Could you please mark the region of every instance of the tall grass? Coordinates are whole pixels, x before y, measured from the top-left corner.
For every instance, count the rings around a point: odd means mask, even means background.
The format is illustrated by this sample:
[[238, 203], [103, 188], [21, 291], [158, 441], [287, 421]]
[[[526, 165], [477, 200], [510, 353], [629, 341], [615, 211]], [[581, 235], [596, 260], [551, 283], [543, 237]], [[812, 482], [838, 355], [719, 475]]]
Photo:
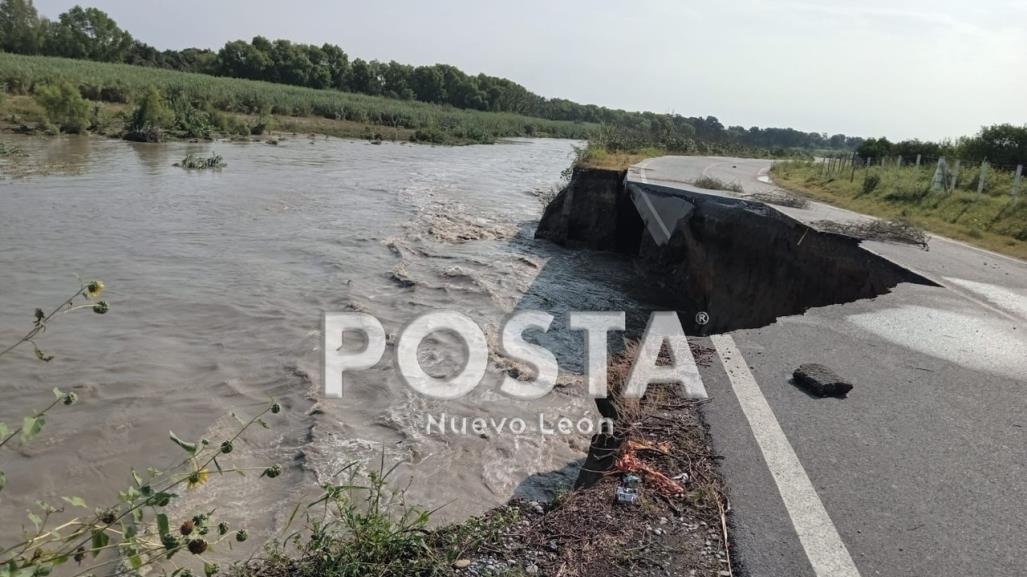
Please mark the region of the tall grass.
[[856, 169], [854, 173], [850, 167], [829, 171], [822, 162], [787, 161], [775, 163], [770, 174], [778, 184], [827, 202], [876, 216], [907, 220], [930, 231], [1021, 258], [1027, 258], [1027, 204], [1023, 197], [1027, 192], [1027, 182], [1022, 183], [1020, 196], [1012, 195], [1014, 176], [1012, 172], [988, 168], [986, 172], [984, 189], [978, 194], [980, 165], [962, 166], [948, 190], [933, 190], [931, 184], [936, 166], [898, 166], [894, 164]]
[[109, 102], [129, 102], [140, 97], [149, 86], [154, 86], [165, 95], [183, 94], [194, 100], [210, 103], [216, 109], [227, 112], [297, 116], [314, 116], [418, 131], [415, 139], [436, 142], [451, 140], [489, 142], [498, 138], [520, 136], [537, 136], [584, 139], [595, 126], [587, 123], [548, 120], [514, 114], [467, 110], [412, 101], [230, 78], [225, 78], [144, 67], [50, 57], [0, 54], [0, 81], [11, 94], [31, 94], [38, 85], [68, 81], [76, 85], [87, 99]]

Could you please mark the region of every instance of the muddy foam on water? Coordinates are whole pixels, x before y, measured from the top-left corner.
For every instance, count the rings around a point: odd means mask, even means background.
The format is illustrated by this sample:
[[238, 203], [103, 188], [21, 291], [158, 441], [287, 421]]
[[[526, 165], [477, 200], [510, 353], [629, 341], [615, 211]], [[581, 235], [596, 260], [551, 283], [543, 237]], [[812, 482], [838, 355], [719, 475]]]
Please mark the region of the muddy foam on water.
[[[185, 494], [181, 512], [216, 506], [237, 525], [270, 533], [282, 525], [296, 503], [349, 463], [400, 465], [393, 477], [396, 486], [407, 487], [407, 501], [440, 510], [439, 520], [479, 513], [517, 494], [537, 499], [572, 480], [587, 448], [588, 435], [541, 436], [533, 427], [523, 434], [427, 434], [428, 415], [537, 419], [594, 417], [594, 406], [580, 388], [581, 336], [566, 329], [567, 310], [627, 310], [641, 315], [650, 308], [633, 290], [635, 270], [619, 256], [565, 250], [531, 237], [542, 208], [532, 191], [551, 188], [571, 159], [572, 142], [527, 139], [513, 144], [448, 148], [333, 140], [284, 139], [278, 147], [223, 143], [148, 145], [82, 138], [53, 140], [16, 140], [27, 156], [15, 160], [30, 177], [0, 179], [0, 345], [17, 339], [31, 324], [33, 308], [56, 305], [79, 286], [74, 274], [104, 279], [112, 311], [103, 317], [80, 312], [60, 318], [39, 344], [57, 357], [47, 366], [32, 360], [30, 348], [1, 360], [0, 421], [11, 423], [47, 403], [53, 385], [77, 391], [80, 404], [54, 413], [39, 440], [4, 459], [8, 482], [0, 503], [0, 519], [21, 519], [34, 499], [80, 494], [92, 506], [112, 502], [129, 481], [129, 467], [165, 466], [183, 457], [167, 433], [218, 443], [236, 427], [233, 411], [243, 418], [275, 396], [287, 410], [269, 420], [272, 430], [254, 430], [232, 455], [239, 466], [281, 462], [286, 472], [276, 480], [231, 476]], [[392, 344], [379, 365], [348, 380], [342, 400], [319, 399], [321, 311], [366, 311], [382, 320], [392, 343], [405, 322], [434, 309], [456, 309], [473, 317], [494, 343], [504, 316], [517, 309], [544, 309], [558, 316], [549, 334], [538, 338], [561, 359], [561, 388], [537, 402], [513, 401], [496, 391], [504, 373], [524, 369], [495, 353], [485, 382], [469, 396], [452, 402], [423, 398], [404, 385], [393, 368]], [[460, 367], [459, 344], [442, 335], [421, 347], [422, 365], [440, 375]], [[189, 171], [171, 166], [187, 153], [221, 153], [229, 166], [222, 171]], [[0, 533], [3, 543], [18, 534], [21, 523], [4, 523]]]

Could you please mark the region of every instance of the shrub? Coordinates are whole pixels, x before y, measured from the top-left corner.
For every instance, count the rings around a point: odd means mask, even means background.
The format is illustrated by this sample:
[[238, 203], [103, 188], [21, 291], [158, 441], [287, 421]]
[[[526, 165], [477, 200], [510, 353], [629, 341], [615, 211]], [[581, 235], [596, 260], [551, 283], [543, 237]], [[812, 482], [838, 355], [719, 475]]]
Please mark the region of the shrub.
[[250, 134], [255, 135], [262, 135], [272, 130], [274, 125], [274, 118], [267, 114], [261, 114], [258, 118], [255, 124], [250, 127]]
[[75, 86], [67, 82], [60, 82], [56, 84], [45, 84], [37, 86], [34, 95], [36, 101], [44, 108], [47, 120], [63, 132], [76, 133], [83, 132], [89, 126], [90, 116], [90, 105], [81, 95]]
[[157, 88], [151, 85], [147, 89], [143, 97], [133, 113], [129, 126], [130, 131], [158, 131], [164, 129], [174, 121], [174, 116], [165, 104], [164, 100]]
[[739, 193], [743, 192], [742, 187], [736, 182], [727, 183], [715, 177], [703, 176], [693, 182], [694, 185], [700, 188], [715, 190], [721, 190]]
[[196, 154], [188, 154], [182, 161], [176, 165], [187, 169], [219, 169], [227, 166], [221, 155], [215, 153], [208, 157], [204, 157]]
[[876, 174], [872, 174], [867, 176], [864, 180], [862, 187], [862, 193], [867, 194], [871, 193], [877, 188], [881, 181], [880, 176]]

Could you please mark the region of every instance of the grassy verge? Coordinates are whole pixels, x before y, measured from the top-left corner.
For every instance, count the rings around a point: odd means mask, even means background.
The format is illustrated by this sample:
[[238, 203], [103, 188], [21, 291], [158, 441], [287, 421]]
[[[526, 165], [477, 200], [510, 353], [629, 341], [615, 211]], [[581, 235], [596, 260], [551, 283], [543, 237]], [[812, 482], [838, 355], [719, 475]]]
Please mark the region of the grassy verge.
[[[315, 117], [299, 117], [280, 115], [261, 115], [238, 113], [224, 113], [227, 127], [221, 130], [213, 129], [211, 137], [235, 139], [255, 138], [273, 140], [276, 134], [322, 135], [343, 138], [401, 141], [417, 141], [417, 131], [409, 128], [387, 127], [363, 122]], [[47, 122], [46, 114], [42, 107], [29, 96], [9, 96], [0, 103], [0, 129], [17, 132], [43, 132]], [[125, 131], [125, 125], [131, 112], [131, 106], [121, 103], [93, 102], [93, 114], [97, 121], [90, 131], [100, 135], [118, 137]], [[260, 134], [252, 134], [249, 128], [260, 123], [266, 123], [270, 129]], [[465, 144], [474, 142], [451, 137], [441, 140], [439, 144]], [[174, 138], [191, 139], [191, 135], [181, 132], [168, 131], [167, 135]]]
[[[270, 543], [264, 555], [230, 569], [230, 577], [355, 577], [374, 574], [381, 577], [436, 576], [524, 577], [539, 575], [573, 577], [663, 577], [670, 574], [720, 575], [730, 567], [725, 503], [708, 436], [698, 412], [698, 402], [680, 399], [675, 386], [655, 386], [640, 400], [617, 399], [617, 435], [622, 439], [612, 469], [593, 486], [566, 492], [548, 504], [515, 500], [480, 517], [434, 529], [426, 526], [430, 513], [402, 504], [402, 494], [388, 491], [384, 463], [365, 483], [352, 478], [325, 486], [325, 495], [304, 511], [302, 529], [282, 540]], [[611, 364], [610, 385], [614, 394], [622, 388], [638, 349], [633, 344]], [[618, 490], [633, 476], [637, 499], [626, 504], [617, 498]], [[692, 345], [698, 364], [711, 362], [713, 350]]]
[[955, 187], [950, 191], [931, 191], [931, 182], [935, 167], [872, 167], [868, 170], [858, 169], [854, 174], [848, 169], [831, 174], [820, 163], [789, 161], [776, 163], [770, 172], [774, 181], [781, 186], [827, 203], [882, 218], [904, 220], [929, 231], [1014, 257], [1027, 259], [1027, 201], [1011, 195], [1013, 175], [1002, 171], [989, 171], [985, 179], [986, 185], [981, 195], [977, 193], [978, 168], [966, 169], [955, 180]]
[[626, 170], [631, 166], [648, 158], [662, 156], [668, 154], [666, 150], [659, 148], [651, 147], [630, 151], [612, 151], [602, 146], [589, 143], [586, 147], [579, 149], [574, 165], [580, 167], [613, 170]]
[[486, 143], [505, 137], [530, 136], [584, 139], [595, 126], [587, 123], [548, 120], [510, 113], [484, 112], [396, 99], [230, 78], [225, 78], [144, 67], [48, 57], [0, 54], [0, 84], [12, 95], [33, 94], [39, 85], [70, 82], [90, 101], [124, 105], [137, 102], [149, 87], [155, 87], [166, 98], [179, 94], [202, 107], [208, 106], [224, 113], [258, 116], [269, 115], [291, 120], [282, 126], [296, 125], [297, 131], [323, 130], [327, 133], [346, 136], [397, 137], [405, 136], [410, 140], [450, 144], [475, 142]]

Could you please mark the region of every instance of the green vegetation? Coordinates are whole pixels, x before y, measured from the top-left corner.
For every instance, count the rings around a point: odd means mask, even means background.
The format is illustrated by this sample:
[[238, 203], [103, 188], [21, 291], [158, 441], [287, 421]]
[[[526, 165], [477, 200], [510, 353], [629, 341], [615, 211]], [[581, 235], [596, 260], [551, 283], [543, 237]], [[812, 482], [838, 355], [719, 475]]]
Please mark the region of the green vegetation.
[[[43, 577], [60, 568], [67, 576], [78, 577], [115, 572], [126, 575], [143, 575], [154, 568], [173, 577], [192, 577], [194, 571], [208, 577], [216, 574], [317, 577], [356, 577], [367, 575], [390, 577], [450, 575], [453, 563], [472, 550], [497, 547], [507, 527], [518, 520], [518, 508], [499, 508], [488, 515], [437, 529], [427, 528], [432, 512], [404, 504], [402, 491], [391, 490], [387, 482], [392, 470], [385, 471], [384, 454], [379, 468], [365, 473], [352, 463], [322, 483], [310, 498], [296, 503], [282, 533], [247, 560], [221, 568], [216, 561], [217, 551], [240, 545], [250, 538], [246, 529], [230, 527], [220, 516], [224, 507], [188, 511], [181, 495], [183, 491], [210, 490], [210, 485], [226, 482], [235, 475], [258, 475], [269, 482], [285, 473], [281, 465], [233, 466], [249, 431], [271, 427], [270, 420], [284, 410], [280, 403], [271, 400], [247, 419], [232, 413], [239, 425], [222, 439], [186, 439], [170, 431], [169, 440], [182, 451], [182, 460], [169, 468], [130, 469], [131, 481], [114, 502], [94, 505], [77, 496], [64, 496], [55, 504], [39, 501], [26, 513], [30, 525], [18, 543], [0, 543], [0, 577]], [[14, 360], [8, 355], [24, 345], [32, 346], [37, 361], [47, 364], [55, 355], [40, 348], [38, 341], [58, 317], [77, 310], [89, 310], [102, 316], [110, 311], [110, 305], [100, 298], [106, 286], [96, 279], [86, 283], [52, 311], [35, 310], [33, 324], [19, 340], [0, 349], [0, 361]], [[11, 428], [0, 422], [0, 493], [7, 487], [3, 458], [15, 444], [26, 445], [42, 435], [48, 422], [78, 402], [77, 394], [53, 388], [53, 399]]]
[[[320, 90], [254, 81], [215, 77], [152, 68], [57, 58], [0, 54], [0, 84], [6, 84], [9, 94], [32, 94], [41, 85], [63, 82], [76, 86], [84, 97], [117, 105], [145, 98], [153, 86], [176, 113], [176, 121], [181, 126], [195, 126], [182, 111], [193, 108], [211, 118], [212, 112], [231, 113], [253, 117], [255, 128], [266, 124], [271, 114], [281, 119], [309, 117], [337, 122], [345, 132], [337, 135], [389, 138], [399, 136], [410, 140], [443, 143], [492, 142], [499, 138], [519, 136], [542, 136], [583, 139], [594, 126], [584, 123], [546, 120], [509, 113], [495, 113], [456, 109], [451, 107], [326, 90]], [[319, 126], [333, 135], [331, 123], [300, 123], [296, 127]], [[284, 121], [281, 128], [288, 129]]]
[[869, 139], [860, 144], [856, 151], [860, 158], [873, 160], [879, 163], [882, 159], [892, 159], [901, 158], [907, 163], [915, 163], [918, 156], [922, 162], [933, 163], [941, 157], [979, 163], [985, 161], [994, 166], [1013, 171], [1017, 165], [1027, 164], [1027, 126], [1015, 126], [1008, 123], [983, 127], [976, 135], [939, 143], [910, 140], [894, 143], [885, 138]]
[[[319, 46], [262, 38], [229, 41], [218, 52], [195, 48], [160, 51], [134, 38], [103, 12], [94, 8], [74, 7], [53, 22], [39, 16], [30, 0], [0, 0], [0, 49], [12, 53], [75, 58], [262, 81], [295, 86], [389, 98], [396, 102], [421, 102], [469, 110], [589, 125], [605, 125], [645, 135], [645, 140], [625, 147], [654, 146], [677, 150], [691, 150], [698, 144], [711, 148], [702, 152], [718, 155], [717, 147], [770, 150], [779, 157], [788, 149], [852, 149], [863, 140], [841, 134], [830, 135], [787, 128], [725, 127], [715, 116], [697, 117], [618, 110], [537, 95], [511, 80], [482, 74], [470, 75], [451, 65], [411, 66], [395, 62], [352, 60], [340, 47], [326, 43]], [[370, 117], [329, 116], [363, 123], [416, 129], [413, 140], [428, 142], [465, 141], [484, 142], [504, 136], [554, 136], [582, 138], [584, 131], [554, 130], [554, 126], [530, 122], [498, 129], [465, 122], [465, 134], [454, 134], [450, 124], [399, 123], [387, 118], [373, 118], [381, 112], [388, 116], [395, 104], [376, 103], [366, 111]], [[322, 116], [322, 112], [279, 112], [275, 114]], [[234, 110], [218, 105], [219, 110]]]
[[36, 100], [45, 111], [47, 121], [62, 132], [75, 133], [84, 132], [89, 126], [89, 103], [83, 99], [75, 86], [65, 81], [59, 81], [53, 84], [44, 84], [37, 87], [34, 95]]
[[127, 126], [129, 131], [142, 137], [132, 139], [154, 142], [162, 141], [162, 131], [176, 120], [175, 115], [167, 108], [161, 95], [157, 89], [151, 85], [147, 89], [131, 117]]
[[208, 157], [203, 157], [196, 154], [188, 154], [177, 166], [188, 169], [219, 169], [227, 166], [222, 156], [215, 153]]
[[[1011, 195], [1015, 176], [1011, 172], [986, 168], [983, 191], [978, 194], [981, 166], [963, 164], [958, 174], [954, 172], [952, 162], [944, 185], [933, 191], [931, 184], [936, 165], [900, 166], [895, 162], [863, 168], [858, 165], [854, 172], [851, 164], [832, 159], [828, 162], [792, 161], [776, 163], [770, 172], [777, 184], [825, 202], [878, 217], [906, 221], [929, 231], [1012, 256], [1027, 258], [1027, 203], [1019, 196]], [[1021, 189], [1021, 196], [1027, 193], [1026, 186]]]

